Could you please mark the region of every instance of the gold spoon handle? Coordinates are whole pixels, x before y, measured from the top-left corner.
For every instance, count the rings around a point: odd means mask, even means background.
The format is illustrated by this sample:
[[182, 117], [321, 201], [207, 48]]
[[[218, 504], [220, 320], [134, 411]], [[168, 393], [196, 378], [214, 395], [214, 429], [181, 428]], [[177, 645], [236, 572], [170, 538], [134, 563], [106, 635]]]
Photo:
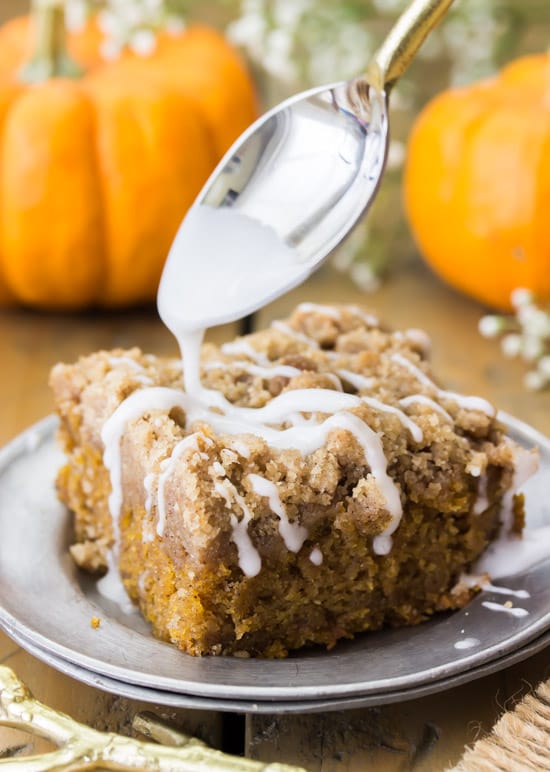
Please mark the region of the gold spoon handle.
[[397, 21], [384, 41], [375, 53], [366, 71], [365, 78], [370, 85], [381, 91], [388, 91], [408, 67], [417, 51], [430, 31], [437, 25], [454, 0], [413, 0]]

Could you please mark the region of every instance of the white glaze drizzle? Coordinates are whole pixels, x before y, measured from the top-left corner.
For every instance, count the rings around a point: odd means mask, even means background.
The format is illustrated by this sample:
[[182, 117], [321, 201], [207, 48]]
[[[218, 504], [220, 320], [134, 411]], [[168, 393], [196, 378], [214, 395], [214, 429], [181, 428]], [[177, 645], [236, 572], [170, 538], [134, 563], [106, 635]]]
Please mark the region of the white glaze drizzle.
[[474, 515], [480, 515], [486, 510], [489, 505], [488, 490], [488, 474], [481, 474], [478, 479], [477, 497], [472, 511]]
[[[317, 313], [337, 321], [341, 321], [343, 314], [342, 309], [336, 307], [331, 305], [318, 304], [310, 302], [303, 302], [297, 306], [297, 311], [303, 313]], [[369, 327], [373, 327], [379, 324], [378, 318], [374, 315], [365, 311], [354, 305], [345, 307], [347, 311], [360, 319]]]
[[112, 489], [109, 498], [109, 507], [112, 517], [114, 539], [118, 543], [119, 531], [118, 521], [122, 503], [121, 479], [122, 475], [120, 447], [121, 438], [127, 426], [130, 422], [141, 418], [150, 411], [169, 410], [176, 406], [184, 407], [186, 403], [184, 394], [173, 389], [162, 387], [153, 387], [136, 390], [123, 401], [104, 424], [101, 431], [101, 438], [104, 445], [103, 462], [110, 475]]
[[276, 320], [271, 323], [271, 327], [293, 339], [315, 349], [319, 349], [320, 347], [317, 341], [301, 332], [297, 331], [288, 324], [280, 320]]
[[538, 470], [538, 456], [532, 451], [530, 451], [518, 445], [513, 445], [506, 436], [503, 440], [508, 444], [512, 451], [514, 456], [514, 469], [512, 481], [510, 487], [502, 497], [500, 518], [503, 531], [508, 533], [513, 525], [513, 510], [514, 498], [520, 487]]
[[325, 422], [346, 429], [355, 435], [362, 447], [371, 471], [385, 500], [387, 509], [391, 516], [390, 522], [386, 528], [373, 539], [373, 549], [376, 554], [387, 555], [391, 549], [392, 543], [391, 536], [399, 525], [403, 511], [397, 486], [387, 474], [387, 462], [380, 439], [376, 433], [356, 416], [350, 413], [343, 413], [332, 417]]
[[224, 477], [226, 476], [226, 471], [222, 464], [218, 461], [214, 461], [212, 465], [211, 469], [215, 476]]
[[161, 464], [162, 471], [158, 478], [157, 501], [157, 514], [158, 516], [156, 529], [158, 536], [163, 537], [166, 520], [166, 510], [165, 487], [168, 480], [174, 472], [178, 460], [189, 447], [199, 452], [201, 451], [197, 443], [198, 437], [203, 435], [197, 432], [189, 435], [176, 444], [169, 458], [164, 460]]
[[301, 313], [309, 314], [310, 313], [317, 313], [340, 322], [342, 315], [340, 309], [330, 305], [326, 305], [309, 302], [303, 302], [298, 305], [296, 310]]
[[[246, 361], [234, 361], [226, 363], [215, 361], [206, 364], [203, 369], [207, 371], [216, 370], [230, 370], [234, 368], [242, 370], [256, 376], [266, 379], [270, 379], [276, 376], [286, 377], [290, 379], [303, 373], [304, 371], [293, 366], [285, 365], [260, 366]], [[324, 376], [333, 383], [336, 390], [343, 391], [342, 383], [338, 375], [330, 372], [321, 372], [320, 374]]]
[[145, 476], [143, 481], [144, 489], [146, 494], [145, 503], [145, 514], [150, 517], [153, 503], [153, 484], [157, 476], [153, 473], [150, 473]]
[[509, 606], [488, 601], [482, 602], [482, 606], [490, 610], [500, 612], [506, 613], [512, 616], [517, 618], [521, 618], [529, 615], [528, 610], [520, 607]]
[[253, 375], [268, 379], [278, 376], [291, 378], [303, 372], [298, 368], [286, 365], [261, 366], [250, 362], [238, 360], [225, 363], [216, 361], [206, 363], [203, 368], [205, 371], [218, 370], [227, 370], [236, 369], [243, 370]]
[[474, 396], [467, 396], [441, 389], [418, 367], [406, 357], [398, 353], [390, 355], [392, 360], [406, 369], [421, 383], [426, 387], [434, 390], [439, 397], [451, 400], [464, 409], [480, 411], [491, 417], [495, 415], [495, 408], [486, 400], [480, 397]]
[[[376, 554], [387, 554], [391, 548], [391, 536], [399, 524], [402, 514], [399, 492], [387, 472], [387, 462], [380, 439], [375, 432], [356, 416], [345, 411], [359, 406], [368, 399], [326, 389], [298, 389], [283, 393], [261, 408], [242, 408], [232, 405], [219, 393], [204, 389], [192, 378], [185, 380], [197, 393], [187, 393], [161, 387], [155, 387], [134, 392], [118, 407], [102, 428], [102, 438], [105, 446], [104, 462], [111, 474], [112, 489], [110, 504], [113, 521], [117, 523], [121, 504], [121, 478], [120, 439], [129, 421], [134, 420], [154, 409], [169, 410], [178, 405], [186, 412], [187, 427], [197, 420], [207, 420], [214, 430], [221, 434], [255, 434], [263, 438], [272, 447], [280, 449], [296, 448], [304, 455], [314, 452], [325, 443], [330, 432], [335, 429], [344, 429], [354, 435], [364, 451], [366, 460], [384, 498], [391, 517], [389, 525], [372, 543]], [[322, 422], [295, 426], [281, 430], [268, 425], [282, 423], [289, 415], [303, 412], [316, 412], [333, 414]], [[157, 531], [162, 536], [165, 516], [162, 490], [166, 476], [159, 480], [158, 522]], [[191, 364], [196, 353], [196, 343], [194, 340], [190, 355], [184, 351], [184, 360]], [[221, 415], [208, 409], [211, 404], [226, 410], [227, 415]], [[408, 423], [409, 419], [396, 409], [384, 406], [399, 415]]]
[[316, 566], [320, 566], [323, 562], [323, 555], [321, 551], [318, 547], [314, 547], [311, 552], [309, 556], [310, 561]]
[[431, 348], [431, 340], [428, 334], [424, 330], [416, 328], [410, 328], [404, 331], [404, 335], [405, 339], [418, 346], [424, 353], [428, 353]]
[[170, 330], [196, 330], [237, 320], [258, 309], [274, 298], [304, 281], [314, 267], [271, 226], [245, 214], [240, 207], [221, 206], [217, 207], [196, 203], [188, 211], [177, 233], [164, 266], [158, 292], [158, 308], [160, 316]]
[[413, 439], [419, 443], [423, 441], [423, 432], [421, 428], [401, 410], [393, 406], [389, 405], [374, 398], [363, 396], [360, 398], [364, 403], [380, 411], [390, 413], [396, 416], [402, 424], [410, 433]]
[[153, 379], [146, 375], [144, 367], [134, 359], [128, 356], [109, 356], [108, 362], [111, 367], [115, 367], [120, 364], [126, 365], [134, 371], [133, 378], [144, 385], [150, 385], [154, 383]]
[[[231, 482], [226, 478], [214, 482], [214, 489], [224, 500], [229, 513], [232, 530], [232, 540], [237, 546], [239, 565], [244, 574], [249, 577], [255, 577], [261, 570], [261, 557], [252, 542], [248, 530], [248, 524], [252, 518], [252, 514], [246, 503]], [[234, 504], [238, 505], [243, 512], [240, 521], [233, 512]]]
[[379, 325], [379, 320], [377, 316], [371, 313], [363, 311], [362, 309], [355, 305], [348, 306], [348, 310], [352, 312], [356, 316], [362, 320], [366, 325], [371, 327], [375, 327]]
[[99, 594], [118, 605], [125, 614], [138, 613], [136, 608], [130, 599], [127, 593], [118, 570], [116, 549], [110, 550], [107, 557], [108, 563], [108, 572], [96, 582], [96, 587]]
[[480, 640], [476, 638], [472, 637], [468, 637], [458, 641], [454, 643], [454, 648], [458, 650], [464, 650], [472, 648], [480, 644]]
[[298, 426], [306, 424], [318, 424], [321, 422], [319, 418], [316, 414], [312, 414], [306, 417], [305, 415], [299, 412], [291, 412], [287, 417], [287, 423], [289, 423], [293, 426]]
[[525, 590], [513, 590], [513, 589], [493, 584], [489, 582], [487, 582], [482, 585], [483, 590], [492, 592], [496, 594], [510, 595], [511, 596], [524, 599], [531, 597], [529, 592]]
[[154, 484], [157, 480], [157, 475], [153, 473], [149, 473], [144, 478], [143, 483], [146, 496], [145, 499], [145, 516], [142, 527], [142, 543], [151, 543], [154, 539], [154, 529], [151, 520], [152, 508], [154, 501]]
[[371, 390], [376, 382], [375, 377], [366, 377], [362, 375], [346, 369], [338, 369], [337, 374], [343, 381], [348, 383], [358, 391], [365, 390]]
[[334, 386], [337, 391], [343, 391], [343, 386], [340, 378], [336, 374], [329, 372], [321, 372], [320, 374], [327, 378], [328, 380], [332, 382]]
[[478, 587], [482, 590], [515, 597], [525, 599], [530, 597], [530, 593], [524, 589], [516, 590], [502, 586], [494, 585], [483, 576], [468, 574], [463, 574], [459, 581], [469, 587]]
[[539, 563], [550, 557], [550, 525], [534, 529], [525, 529], [521, 537], [512, 533], [506, 533], [489, 545], [487, 549], [478, 561], [474, 564], [473, 570], [480, 574], [486, 573], [494, 579], [516, 575], [530, 569]]
[[38, 449], [43, 440], [43, 436], [37, 431], [31, 430], [27, 430], [25, 437], [25, 448], [26, 452], [31, 453]]
[[231, 355], [243, 355], [247, 356], [257, 364], [261, 366], [269, 367], [270, 361], [266, 355], [262, 352], [257, 351], [250, 343], [249, 341], [243, 338], [241, 338], [234, 341], [224, 343], [221, 347], [222, 354]]
[[235, 439], [231, 439], [229, 444], [231, 448], [237, 453], [244, 458], [248, 459], [250, 456], [250, 447], [243, 440]]
[[452, 423], [454, 423], [454, 421], [450, 414], [440, 405], [436, 401], [425, 395], [419, 394], [412, 394], [400, 399], [399, 402], [404, 408], [414, 404], [419, 404], [427, 406], [444, 417]]
[[285, 508], [280, 498], [279, 492], [276, 485], [272, 482], [261, 476], [256, 474], [248, 474], [248, 480], [250, 481], [253, 491], [259, 496], [268, 498], [270, 509], [279, 517], [279, 532], [288, 550], [295, 553], [299, 552], [308, 536], [308, 531], [305, 527], [290, 522]]
[[[102, 435], [105, 448], [103, 461], [111, 474], [113, 489], [111, 500], [111, 510], [114, 516], [120, 512], [120, 439], [128, 423], [153, 410], [169, 410], [178, 405], [186, 412], [188, 426], [197, 420], [207, 420], [217, 433], [241, 434], [252, 433], [264, 438], [272, 446], [280, 449], [297, 448], [305, 455], [321, 447], [329, 431], [333, 428], [342, 428], [344, 422], [364, 445], [366, 431], [382, 452], [379, 438], [358, 418], [342, 411], [361, 406], [362, 398], [332, 390], [322, 389], [298, 389], [283, 393], [261, 408], [242, 408], [233, 406], [219, 393], [215, 391], [217, 405], [227, 409], [227, 415], [221, 415], [212, 411], [198, 398], [191, 394], [163, 387], [155, 387], [139, 390], [130, 395], [114, 412], [104, 425]], [[320, 424], [311, 426], [306, 433], [301, 426], [282, 430], [273, 428], [268, 424], [280, 424], [294, 412], [316, 412], [334, 414]], [[211, 391], [202, 390], [199, 397], [206, 393], [209, 398]]]

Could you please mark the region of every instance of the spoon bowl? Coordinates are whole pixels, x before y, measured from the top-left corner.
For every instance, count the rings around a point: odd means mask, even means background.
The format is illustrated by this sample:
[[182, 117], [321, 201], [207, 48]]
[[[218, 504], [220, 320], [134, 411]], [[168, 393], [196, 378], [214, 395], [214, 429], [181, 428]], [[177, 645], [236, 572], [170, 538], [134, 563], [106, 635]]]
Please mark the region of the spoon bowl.
[[[383, 174], [389, 141], [388, 96], [390, 89], [406, 68], [431, 28], [439, 21], [453, 0], [413, 0], [373, 57], [366, 74], [355, 79], [313, 89], [287, 99], [255, 122], [233, 145], [212, 174], [182, 224], [171, 249], [159, 290], [159, 311], [170, 328], [204, 327], [231, 321], [252, 312], [304, 281], [348, 235], [372, 203]], [[213, 292], [205, 293], [207, 283], [212, 289], [214, 275], [218, 280]], [[185, 285], [184, 276], [193, 276], [194, 287]], [[181, 286], [188, 286], [186, 298], [178, 295]]]
[[383, 173], [388, 142], [387, 102], [385, 96], [360, 79], [312, 89], [286, 100], [257, 121], [234, 145], [218, 167], [198, 198], [199, 204], [217, 208], [231, 207], [248, 217], [270, 226], [283, 242], [295, 249], [298, 261], [314, 269], [346, 236], [363, 214], [373, 198]]

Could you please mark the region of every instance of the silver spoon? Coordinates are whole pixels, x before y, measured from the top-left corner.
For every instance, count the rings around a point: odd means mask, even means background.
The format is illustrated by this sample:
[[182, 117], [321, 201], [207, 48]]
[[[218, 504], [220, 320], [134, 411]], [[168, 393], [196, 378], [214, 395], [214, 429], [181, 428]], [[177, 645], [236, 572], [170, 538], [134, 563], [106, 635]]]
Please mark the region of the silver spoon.
[[[305, 280], [345, 238], [364, 214], [374, 198], [384, 170], [388, 144], [388, 95], [391, 88], [406, 69], [430, 30], [438, 23], [453, 0], [413, 0], [398, 20], [372, 59], [365, 75], [333, 85], [317, 87], [286, 100], [260, 118], [235, 142], [206, 183], [192, 208], [230, 209], [272, 229], [285, 247], [293, 249], [302, 271], [297, 275], [274, 274], [274, 266], [270, 264], [269, 279], [262, 287], [254, 286], [242, 308], [215, 308], [209, 315], [207, 327], [239, 318], [255, 310]], [[172, 247], [159, 290], [159, 308], [164, 319], [163, 306], [177, 301], [176, 286], [186, 267], [193, 268], [193, 251], [197, 252], [197, 228], [191, 228], [192, 216], [183, 221]], [[205, 240], [214, 236], [204, 233]]]

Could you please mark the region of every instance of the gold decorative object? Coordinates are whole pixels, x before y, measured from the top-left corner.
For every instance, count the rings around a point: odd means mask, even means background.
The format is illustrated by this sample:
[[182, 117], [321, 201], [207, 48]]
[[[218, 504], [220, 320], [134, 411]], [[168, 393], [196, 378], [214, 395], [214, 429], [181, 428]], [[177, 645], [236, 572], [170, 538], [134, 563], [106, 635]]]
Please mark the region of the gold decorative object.
[[208, 747], [199, 740], [165, 725], [152, 715], [145, 712], [137, 716], [133, 725], [136, 731], [156, 742], [145, 742], [113, 733], [101, 732], [84, 725], [34, 699], [27, 688], [9, 667], [0, 666], [0, 725], [9, 727], [38, 735], [51, 741], [58, 746], [58, 750], [40, 755], [0, 759], [0, 772], [82, 772], [90, 770], [115, 770], [119, 772], [134, 772], [141, 769], [150, 772], [306, 772], [302, 768], [275, 763], [269, 764], [225, 754]]

